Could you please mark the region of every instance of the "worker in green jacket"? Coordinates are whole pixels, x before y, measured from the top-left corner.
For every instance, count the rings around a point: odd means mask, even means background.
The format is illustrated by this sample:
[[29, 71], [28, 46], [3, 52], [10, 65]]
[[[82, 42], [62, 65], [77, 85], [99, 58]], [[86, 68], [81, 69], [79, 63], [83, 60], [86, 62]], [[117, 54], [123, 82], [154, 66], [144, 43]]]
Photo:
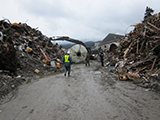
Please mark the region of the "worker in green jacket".
[[65, 71], [64, 75], [65, 77], [68, 71], [68, 76], [70, 76], [71, 67], [72, 61], [72, 59], [70, 55], [70, 52], [68, 51], [63, 58], [64, 68], [65, 66]]

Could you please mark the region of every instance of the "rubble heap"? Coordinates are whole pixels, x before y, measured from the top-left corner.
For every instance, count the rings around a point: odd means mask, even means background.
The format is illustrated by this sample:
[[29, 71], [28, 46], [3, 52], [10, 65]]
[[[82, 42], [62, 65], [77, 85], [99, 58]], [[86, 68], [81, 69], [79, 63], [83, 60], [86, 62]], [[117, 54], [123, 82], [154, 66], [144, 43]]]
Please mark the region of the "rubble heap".
[[58, 44], [54, 44], [51, 42], [51, 38], [49, 38], [42, 34], [39, 30], [32, 28], [25, 23], [12, 23], [7, 19], [5, 19], [0, 21], [0, 99], [2, 98], [18, 86], [24, 82], [27, 78], [31, 78], [36, 75], [45, 74], [49, 72], [55, 72], [63, 70], [60, 68], [55, 67], [55, 66], [57, 62], [61, 63], [63, 52]]
[[110, 70], [116, 72], [114, 73], [118, 73], [118, 76], [119, 80], [132, 80], [139, 85], [140, 85], [147, 88], [155, 88], [160, 91], [160, 83], [159, 85], [160, 77], [160, 27], [160, 13], [159, 13], [157, 14], [156, 14], [146, 18], [142, 23], [138, 23], [135, 27], [134, 30], [127, 34], [125, 38], [120, 40], [120, 45], [117, 49], [117, 54], [115, 55], [110, 55], [106, 53], [108, 56], [106, 60], [106, 65], [115, 66], [111, 69], [110, 67]]

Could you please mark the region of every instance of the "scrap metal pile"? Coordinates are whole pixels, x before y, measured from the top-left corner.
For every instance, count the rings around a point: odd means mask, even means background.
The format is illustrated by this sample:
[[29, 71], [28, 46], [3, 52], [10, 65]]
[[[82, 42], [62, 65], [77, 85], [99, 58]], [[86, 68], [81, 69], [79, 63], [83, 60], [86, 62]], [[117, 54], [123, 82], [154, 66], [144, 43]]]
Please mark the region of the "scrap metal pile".
[[[159, 85], [160, 79], [160, 13], [159, 13], [148, 17], [143, 21], [135, 26], [134, 30], [127, 34], [125, 38], [120, 40], [120, 45], [117, 49], [117, 54], [115, 55], [110, 55], [110, 53], [106, 53], [107, 56], [105, 60], [106, 66], [113, 66], [109, 68], [111, 72], [112, 71], [119, 74], [118, 75], [119, 80], [132, 80], [139, 85], [144, 87], [147, 88], [153, 88], [160, 91], [160, 83]], [[111, 73], [112, 75], [116, 75], [117, 74]]]
[[58, 44], [54, 44], [51, 42], [51, 38], [49, 38], [42, 34], [39, 30], [32, 28], [26, 24], [18, 23], [12, 23], [7, 19], [5, 19], [0, 21], [0, 99], [3, 98], [10, 92], [29, 78], [33, 79], [31, 78], [34, 76], [42, 74], [46, 74], [49, 72], [58, 72], [62, 70], [61, 68], [57, 68], [56, 63], [58, 62], [60, 66], [63, 54], [63, 52]]

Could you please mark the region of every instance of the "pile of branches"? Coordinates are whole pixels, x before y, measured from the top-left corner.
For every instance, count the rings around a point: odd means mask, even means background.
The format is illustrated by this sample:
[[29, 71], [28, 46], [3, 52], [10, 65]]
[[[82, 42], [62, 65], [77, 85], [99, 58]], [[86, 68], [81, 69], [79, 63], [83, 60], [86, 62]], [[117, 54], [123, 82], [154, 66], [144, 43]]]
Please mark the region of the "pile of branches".
[[114, 65], [115, 67], [116, 72], [118, 72], [119, 76], [119, 80], [132, 80], [137, 83], [141, 83], [144, 87], [150, 88], [153, 86], [160, 90], [159, 82], [160, 80], [160, 29], [160, 13], [157, 14], [153, 15], [152, 15], [146, 18], [145, 19], [142, 23], [138, 23], [135, 27], [134, 30], [127, 34], [125, 38], [120, 40], [120, 45], [117, 49], [117, 51], [118, 51], [116, 55], [112, 55], [109, 59], [112, 60], [106, 65]]

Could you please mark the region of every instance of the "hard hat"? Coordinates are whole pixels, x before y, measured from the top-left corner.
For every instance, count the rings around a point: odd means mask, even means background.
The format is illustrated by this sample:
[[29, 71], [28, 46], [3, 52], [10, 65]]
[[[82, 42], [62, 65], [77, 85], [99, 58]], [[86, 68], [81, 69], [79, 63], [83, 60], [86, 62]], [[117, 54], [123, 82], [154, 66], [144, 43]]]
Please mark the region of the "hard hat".
[[70, 51], [68, 51], [67, 54], [70, 54]]

